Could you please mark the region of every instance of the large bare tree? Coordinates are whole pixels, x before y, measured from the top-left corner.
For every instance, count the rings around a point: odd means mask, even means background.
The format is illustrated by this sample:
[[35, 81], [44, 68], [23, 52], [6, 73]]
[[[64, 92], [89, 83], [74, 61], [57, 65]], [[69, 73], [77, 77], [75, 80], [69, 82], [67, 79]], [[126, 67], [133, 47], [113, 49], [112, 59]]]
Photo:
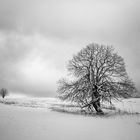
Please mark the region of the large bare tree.
[[63, 99], [64, 100], [71, 100], [77, 102], [78, 102], [81, 107], [86, 107], [92, 111], [93, 111], [93, 107], [95, 109], [97, 113], [102, 114], [103, 114], [103, 112], [101, 106], [101, 101], [106, 101], [104, 100], [111, 102], [111, 99], [116, 98], [116, 99], [122, 97], [130, 97], [133, 92], [135, 91], [135, 87], [133, 83], [129, 78], [126, 71], [125, 66], [125, 64], [123, 58], [116, 53], [115, 53], [113, 48], [114, 47], [95, 44], [91, 44], [84, 48], [78, 53], [79, 54], [73, 56], [72, 60], [69, 61], [68, 66], [68, 70], [73, 76], [71, 80], [63, 79], [62, 79], [58, 82], [59, 86], [58, 85], [59, 98]]

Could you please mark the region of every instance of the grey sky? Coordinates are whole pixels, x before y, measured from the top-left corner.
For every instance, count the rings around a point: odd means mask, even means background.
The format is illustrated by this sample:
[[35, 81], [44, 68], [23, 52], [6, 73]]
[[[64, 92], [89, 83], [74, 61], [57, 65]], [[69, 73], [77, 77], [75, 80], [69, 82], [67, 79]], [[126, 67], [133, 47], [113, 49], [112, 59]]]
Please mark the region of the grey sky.
[[0, 87], [7, 87], [10, 91], [14, 92], [30, 94], [38, 96], [52, 96], [56, 95], [56, 81], [66, 73], [66, 63], [72, 56], [75, 53], [90, 43], [94, 42], [96, 43], [114, 46], [116, 51], [125, 59], [128, 73], [135, 83], [138, 89], [140, 89], [140, 74], [139, 76], [140, 67], [140, 4], [139, 0], [11, 0], [0, 0]]

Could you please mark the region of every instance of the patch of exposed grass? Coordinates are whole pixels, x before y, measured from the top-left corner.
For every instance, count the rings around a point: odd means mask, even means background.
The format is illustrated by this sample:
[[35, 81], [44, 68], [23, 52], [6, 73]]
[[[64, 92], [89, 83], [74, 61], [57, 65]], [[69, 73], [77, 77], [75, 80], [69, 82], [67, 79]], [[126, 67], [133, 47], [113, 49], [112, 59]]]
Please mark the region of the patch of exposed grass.
[[72, 106], [64, 104], [66, 105], [64, 105], [60, 104], [62, 105], [57, 104], [56, 106], [50, 106], [50, 109], [53, 111], [55, 111], [63, 113], [71, 114], [76, 115], [82, 115], [91, 116], [110, 117], [120, 116], [129, 115], [140, 115], [140, 113], [138, 112], [129, 111], [117, 109], [115, 106], [104, 106], [102, 107], [104, 112], [104, 114], [97, 114], [96, 111], [92, 110], [92, 111], [87, 109], [83, 109], [76, 105], [72, 105]]

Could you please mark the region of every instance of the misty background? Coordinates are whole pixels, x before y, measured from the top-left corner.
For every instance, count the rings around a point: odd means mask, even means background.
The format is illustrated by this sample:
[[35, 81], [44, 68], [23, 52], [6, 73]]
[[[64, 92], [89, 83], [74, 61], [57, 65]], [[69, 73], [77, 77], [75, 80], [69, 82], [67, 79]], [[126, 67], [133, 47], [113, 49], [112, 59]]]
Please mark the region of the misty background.
[[0, 0], [0, 88], [5, 87], [11, 92], [19, 94], [23, 94], [37, 96], [53, 96], [57, 95], [56, 91], [57, 87], [57, 81], [62, 77], [66, 75], [66, 65], [68, 60], [72, 58], [72, 55], [77, 53], [81, 49], [90, 43], [96, 43], [114, 46], [116, 52], [124, 58], [126, 64], [126, 68], [129, 75], [135, 83], [138, 90], [140, 90], [140, 73], [139, 75], [140, 67], [140, 4], [139, 0], [11, 0]]

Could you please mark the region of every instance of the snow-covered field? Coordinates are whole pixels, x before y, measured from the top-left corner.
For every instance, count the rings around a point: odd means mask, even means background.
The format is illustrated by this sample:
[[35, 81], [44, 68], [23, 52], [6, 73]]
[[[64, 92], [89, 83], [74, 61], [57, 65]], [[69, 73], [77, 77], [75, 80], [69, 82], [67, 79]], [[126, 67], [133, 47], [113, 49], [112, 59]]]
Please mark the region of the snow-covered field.
[[76, 115], [69, 113], [64, 113], [57, 111], [53, 111], [52, 108], [53, 107], [59, 108], [61, 105], [61, 108], [72, 107], [66, 103], [61, 102], [57, 99], [53, 98], [29, 98], [25, 97], [21, 98], [14, 98], [8, 97], [5, 99], [0, 99], [0, 140], [107, 140], [140, 140], [140, 98], [132, 99], [126, 99], [121, 102], [114, 102], [115, 106], [116, 106], [116, 110], [120, 110], [129, 113], [124, 115], [119, 114], [119, 115], [107, 117]]

